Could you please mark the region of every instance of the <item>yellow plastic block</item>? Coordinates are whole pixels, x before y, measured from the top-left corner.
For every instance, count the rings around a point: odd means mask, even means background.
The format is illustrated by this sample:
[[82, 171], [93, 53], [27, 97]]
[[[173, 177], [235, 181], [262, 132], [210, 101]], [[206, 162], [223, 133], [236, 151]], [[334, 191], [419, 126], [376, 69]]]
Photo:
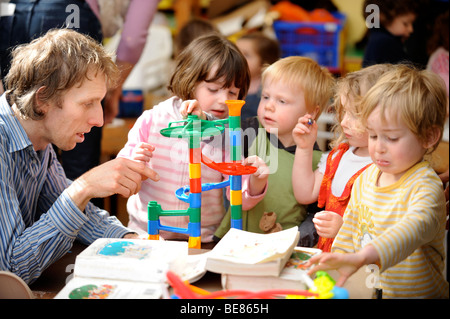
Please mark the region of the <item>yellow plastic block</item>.
[[201, 247], [201, 237], [189, 237], [188, 244], [188, 248], [193, 248], [200, 249]]
[[230, 204], [233, 205], [242, 205], [242, 191], [240, 190], [230, 190]]
[[149, 235], [148, 239], [151, 240], [159, 240], [159, 234], [155, 235]]
[[189, 178], [193, 179], [194, 178], [201, 178], [201, 164], [199, 163], [190, 163], [189, 166]]

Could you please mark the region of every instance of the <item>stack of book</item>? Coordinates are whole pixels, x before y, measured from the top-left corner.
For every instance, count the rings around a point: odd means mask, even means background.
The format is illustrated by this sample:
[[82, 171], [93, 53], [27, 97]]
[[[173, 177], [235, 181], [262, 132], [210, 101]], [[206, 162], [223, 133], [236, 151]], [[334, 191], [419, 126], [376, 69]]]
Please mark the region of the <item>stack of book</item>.
[[257, 291], [273, 289], [290, 289], [307, 290], [312, 281], [308, 275], [305, 265], [308, 259], [317, 254], [321, 253], [320, 249], [296, 247], [299, 237], [298, 227], [293, 228], [270, 234], [261, 234], [248, 232], [232, 228], [213, 249], [207, 257], [206, 270], [221, 274], [222, 286], [225, 289]]
[[95, 241], [76, 257], [73, 276], [63, 289], [56, 295], [55, 299], [121, 299], [160, 298], [167, 286], [166, 275], [168, 269], [182, 276], [187, 265], [188, 249], [188, 242], [166, 241], [111, 239], [102, 238]]

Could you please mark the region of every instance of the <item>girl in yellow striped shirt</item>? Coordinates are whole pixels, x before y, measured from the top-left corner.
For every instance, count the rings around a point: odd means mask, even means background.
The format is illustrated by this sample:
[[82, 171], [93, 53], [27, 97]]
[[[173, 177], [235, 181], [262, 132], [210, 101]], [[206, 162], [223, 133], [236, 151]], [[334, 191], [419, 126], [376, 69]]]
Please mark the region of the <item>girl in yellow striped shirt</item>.
[[442, 136], [448, 100], [445, 87], [441, 79], [430, 72], [417, 70], [404, 65], [398, 65], [382, 77], [362, 100], [362, 119], [369, 133], [369, 152], [374, 164], [367, 168], [355, 182], [352, 191], [350, 201], [344, 214], [344, 222], [334, 242], [331, 253], [324, 253], [310, 260], [310, 264], [317, 264], [310, 273], [320, 270], [337, 269], [340, 275], [337, 285], [342, 285], [346, 279], [364, 265], [375, 264], [380, 268], [379, 285], [382, 290], [383, 298], [449, 298], [449, 286], [443, 273], [446, 255], [444, 247], [446, 212], [442, 182], [424, 158], [436, 148]]

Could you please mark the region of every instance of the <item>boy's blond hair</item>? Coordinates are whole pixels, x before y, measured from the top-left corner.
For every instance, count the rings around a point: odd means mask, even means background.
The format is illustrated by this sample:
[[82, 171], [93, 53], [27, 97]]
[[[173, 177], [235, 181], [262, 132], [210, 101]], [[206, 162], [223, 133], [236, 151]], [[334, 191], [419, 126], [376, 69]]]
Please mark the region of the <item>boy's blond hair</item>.
[[[334, 101], [334, 108], [336, 116], [336, 124], [333, 128], [335, 139], [330, 144], [331, 147], [335, 147], [345, 140], [345, 136], [342, 130], [340, 123], [343, 119], [345, 114], [345, 109], [341, 101], [341, 97], [345, 97], [347, 101], [351, 101], [350, 107], [355, 115], [358, 117], [362, 110], [361, 107], [361, 100], [368, 91], [376, 82], [382, 74], [386, 73], [393, 66], [390, 64], [376, 64], [354, 72], [349, 73], [339, 79], [336, 86]], [[362, 124], [360, 128], [364, 129]]]
[[320, 115], [329, 105], [332, 97], [335, 82], [330, 72], [325, 68], [318, 65], [315, 61], [310, 58], [297, 56], [291, 56], [279, 60], [269, 66], [263, 71], [262, 78], [263, 83], [267, 80], [272, 81], [281, 82], [295, 91], [302, 89], [304, 93], [305, 101], [308, 112], [313, 112], [318, 105], [318, 112], [315, 117], [316, 120]]
[[400, 65], [393, 66], [392, 70], [381, 76], [377, 83], [370, 89], [362, 101], [362, 120], [365, 125], [369, 115], [373, 112], [376, 107], [380, 107], [380, 112], [383, 121], [388, 121], [387, 114], [399, 114], [400, 118], [414, 135], [421, 141], [426, 142], [435, 128], [439, 129], [440, 134], [438, 140], [428, 150], [428, 154], [434, 151], [442, 137], [443, 129], [446, 117], [446, 112], [448, 100], [445, 86], [442, 79], [437, 75], [430, 71], [417, 69], [406, 65], [398, 64]]

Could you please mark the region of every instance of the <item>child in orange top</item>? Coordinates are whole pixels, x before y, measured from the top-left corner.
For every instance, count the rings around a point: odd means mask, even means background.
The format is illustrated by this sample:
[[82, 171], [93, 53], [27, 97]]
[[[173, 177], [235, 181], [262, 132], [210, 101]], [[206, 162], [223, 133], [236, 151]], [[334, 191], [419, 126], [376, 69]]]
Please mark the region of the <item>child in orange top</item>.
[[318, 207], [326, 209], [315, 214], [313, 222], [319, 236], [318, 248], [326, 252], [330, 251], [333, 240], [342, 224], [342, 217], [348, 202], [354, 180], [372, 161], [368, 152], [368, 134], [363, 128], [358, 118], [360, 110], [360, 100], [364, 95], [375, 83], [379, 76], [388, 70], [388, 65], [376, 65], [349, 74], [338, 82], [335, 98], [335, 105], [337, 121], [334, 131], [337, 138], [330, 144], [333, 148], [329, 153], [323, 154], [317, 169], [313, 173], [311, 165], [313, 146], [317, 136], [317, 124], [311, 121], [311, 116], [307, 114], [300, 118], [293, 134], [297, 146], [293, 174], [293, 181], [294, 193], [299, 203], [308, 204], [318, 201]]

